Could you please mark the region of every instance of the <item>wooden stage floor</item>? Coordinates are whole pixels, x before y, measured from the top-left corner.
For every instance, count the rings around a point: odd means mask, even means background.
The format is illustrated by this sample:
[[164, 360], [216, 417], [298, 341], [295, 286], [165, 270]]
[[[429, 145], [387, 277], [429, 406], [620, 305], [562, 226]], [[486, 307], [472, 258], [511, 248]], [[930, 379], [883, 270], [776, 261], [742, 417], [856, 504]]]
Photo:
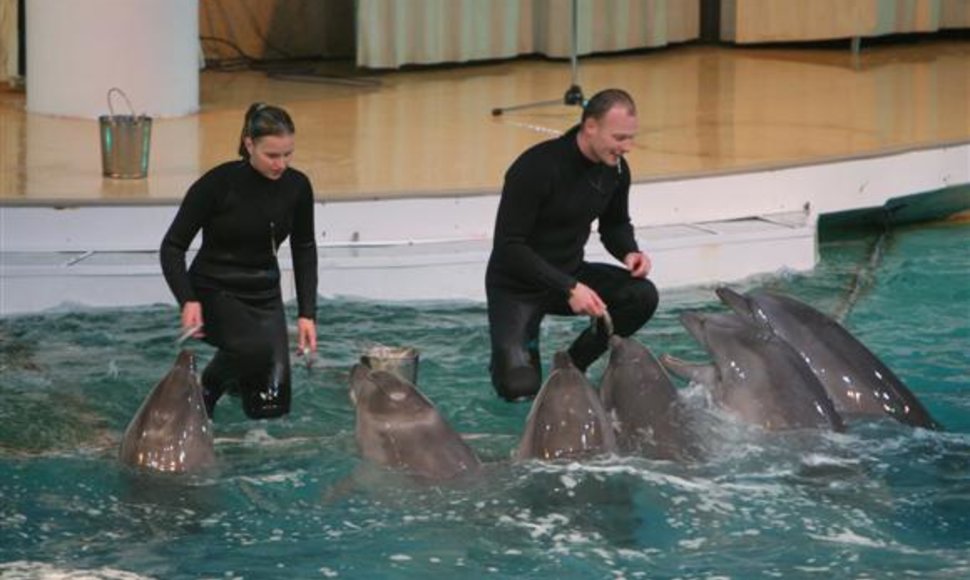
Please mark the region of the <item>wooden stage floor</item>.
[[[23, 91], [0, 90], [0, 205], [174, 204], [197, 176], [210, 167], [235, 155], [243, 112], [250, 102], [258, 100], [282, 105], [291, 111], [298, 128], [295, 166], [310, 174], [319, 201], [497, 193], [506, 167], [523, 149], [570, 127], [578, 118], [578, 108], [556, 105], [511, 112], [494, 118], [491, 108], [560, 98], [570, 82], [569, 62], [525, 59], [505, 62], [376, 74], [351, 83], [273, 78], [261, 72], [201, 72], [201, 112], [179, 119], [155, 119], [148, 179], [112, 180], [101, 177], [97, 121], [26, 114]], [[686, 45], [632, 54], [581, 58], [579, 82], [588, 96], [600, 89], [617, 85], [631, 92], [639, 105], [640, 131], [635, 150], [628, 156], [637, 182], [802, 164], [970, 141], [970, 41], [927, 37], [866, 46], [857, 60], [846, 48], [790, 47], [740, 47]]]

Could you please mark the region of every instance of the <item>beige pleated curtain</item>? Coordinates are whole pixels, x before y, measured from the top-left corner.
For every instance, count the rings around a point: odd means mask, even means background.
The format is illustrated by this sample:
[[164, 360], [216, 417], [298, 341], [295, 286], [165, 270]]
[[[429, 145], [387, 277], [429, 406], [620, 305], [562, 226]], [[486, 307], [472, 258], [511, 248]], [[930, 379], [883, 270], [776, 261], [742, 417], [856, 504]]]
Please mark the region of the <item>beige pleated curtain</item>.
[[[357, 65], [370, 68], [396, 68], [410, 64], [454, 63], [505, 58], [536, 53], [552, 57], [568, 57], [571, 52], [572, 0], [357, 0]], [[699, 34], [700, 0], [578, 0], [577, 51], [579, 55], [659, 46], [696, 39]]]
[[5, 82], [8, 78], [17, 77], [19, 52], [18, 41], [18, 20], [19, 8], [16, 0], [0, 0], [0, 82]]
[[970, 27], [970, 0], [721, 0], [721, 36], [722, 40], [747, 43], [825, 40], [858, 37], [862, 38], [893, 34], [935, 32], [942, 29]]

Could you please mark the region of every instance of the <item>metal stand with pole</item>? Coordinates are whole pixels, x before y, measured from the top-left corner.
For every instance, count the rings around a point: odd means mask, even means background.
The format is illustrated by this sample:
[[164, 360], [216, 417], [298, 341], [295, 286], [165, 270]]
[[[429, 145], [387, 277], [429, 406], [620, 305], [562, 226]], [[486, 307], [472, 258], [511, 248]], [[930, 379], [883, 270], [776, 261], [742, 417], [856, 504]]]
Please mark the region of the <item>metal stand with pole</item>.
[[563, 104], [569, 106], [576, 105], [582, 107], [585, 103], [584, 96], [578, 80], [578, 0], [572, 0], [571, 7], [571, 82], [562, 99], [549, 100], [510, 106], [493, 108], [491, 112], [493, 116], [499, 116], [505, 112], [529, 108]]

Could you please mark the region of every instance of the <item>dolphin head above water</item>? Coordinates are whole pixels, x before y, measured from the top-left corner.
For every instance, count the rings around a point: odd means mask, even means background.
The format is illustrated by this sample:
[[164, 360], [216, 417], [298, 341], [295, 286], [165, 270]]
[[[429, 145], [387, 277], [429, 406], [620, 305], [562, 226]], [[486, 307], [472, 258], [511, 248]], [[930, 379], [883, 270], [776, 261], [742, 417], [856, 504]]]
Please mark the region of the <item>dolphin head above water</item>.
[[350, 373], [350, 397], [356, 408], [356, 442], [362, 457], [381, 466], [401, 470], [420, 479], [431, 480], [449, 479], [477, 470], [481, 465], [479, 460], [457, 432], [447, 423], [427, 397], [413, 384], [393, 372], [380, 370], [374, 371], [362, 364], [356, 364]]
[[566, 352], [558, 352], [555, 356], [551, 373], [533, 402], [516, 456], [521, 460], [530, 458], [548, 460], [583, 458], [616, 451], [616, 442], [613, 430], [597, 394], [581, 371], [576, 368]]
[[680, 321], [691, 336], [703, 347], [714, 360], [716, 367], [720, 369], [738, 367], [734, 359], [741, 358], [750, 366], [761, 356], [757, 354], [772, 337], [758, 327], [737, 316], [729, 314], [710, 314], [688, 311], [680, 314]]
[[124, 434], [119, 452], [119, 458], [123, 463], [150, 471], [180, 473], [200, 471], [214, 464], [215, 460], [212, 426], [204, 405], [201, 387], [196, 376], [195, 356], [190, 350], [182, 350], [171, 370], [151, 391], [129, 424]]
[[662, 358], [663, 363], [672, 372], [711, 387], [715, 399], [723, 406], [734, 411], [747, 421], [771, 429], [817, 427], [843, 430], [844, 424], [823, 387], [799, 355], [786, 343], [771, 333], [734, 315], [687, 312], [681, 315], [681, 321], [690, 334], [704, 347], [713, 359], [713, 365], [691, 365], [668, 356]]
[[610, 351], [609, 360], [600, 383], [600, 394], [603, 405], [615, 431], [619, 450], [626, 452], [635, 452], [654, 459], [680, 459], [689, 456], [695, 451], [690, 432], [680, 406], [677, 392], [666, 372], [647, 347], [634, 339], [613, 335], [610, 340]]
[[626, 338], [615, 335], [610, 338], [610, 352], [608, 362], [601, 381], [600, 390], [601, 399], [607, 412], [629, 420], [623, 422], [640, 423], [656, 415], [666, 413], [670, 406], [676, 404], [677, 398], [676, 390], [662, 366], [647, 347], [632, 338]]
[[721, 314], [704, 314], [692, 311], [682, 312], [679, 318], [682, 324], [692, 337], [711, 354], [712, 347], [716, 342], [716, 335], [727, 333], [732, 329], [737, 331], [746, 329], [744, 322], [737, 318]]
[[364, 407], [375, 416], [398, 416], [419, 414], [433, 409], [433, 405], [416, 386], [391, 371], [373, 370], [362, 364], [358, 364], [352, 369], [350, 395], [352, 401], [358, 409]]
[[790, 296], [762, 290], [755, 290], [742, 295], [728, 288], [719, 288], [716, 293], [722, 301], [742, 317], [750, 320], [780, 337], [800, 355], [820, 381], [840, 412], [855, 416], [890, 416], [903, 423], [931, 429], [942, 429], [911, 391], [883, 362], [836, 320], [806, 303]]

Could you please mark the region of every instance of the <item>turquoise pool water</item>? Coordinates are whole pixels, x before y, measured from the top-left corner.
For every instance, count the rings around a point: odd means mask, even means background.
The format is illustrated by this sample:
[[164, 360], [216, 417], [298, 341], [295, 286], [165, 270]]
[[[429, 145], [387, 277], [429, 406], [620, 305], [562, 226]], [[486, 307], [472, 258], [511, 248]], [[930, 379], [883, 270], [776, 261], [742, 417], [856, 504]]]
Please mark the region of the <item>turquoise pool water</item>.
[[[897, 372], [948, 431], [940, 433], [909, 429], [887, 421], [855, 425], [845, 434], [804, 433], [768, 434], [749, 429], [708, 408], [702, 387], [682, 385], [684, 396], [703, 418], [708, 460], [689, 465], [624, 457], [569, 465], [508, 464], [529, 409], [496, 399], [487, 379], [488, 342], [484, 306], [475, 304], [389, 305], [336, 300], [320, 303], [321, 363], [311, 371], [295, 366], [294, 413], [276, 422], [247, 422], [234, 398], [220, 402], [215, 420], [219, 473], [200, 479], [135, 476], [114, 460], [119, 435], [145, 395], [175, 360], [176, 312], [170, 307], [44, 313], [1, 320], [2, 376], [0, 400], [0, 576], [42, 577], [82, 572], [104, 578], [520, 577], [597, 578], [750, 577], [970, 577], [970, 225], [935, 224], [894, 230], [886, 237], [849, 237], [822, 243], [820, 265], [813, 273], [770, 276], [736, 286], [739, 290], [765, 285], [793, 294], [825, 311], [845, 313], [845, 325]], [[423, 487], [362, 466], [353, 447], [353, 411], [346, 395], [345, 372], [367, 344], [413, 345], [421, 350], [419, 385], [492, 468], [477, 481], [444, 487]], [[637, 336], [655, 352], [697, 359], [704, 356], [676, 320], [683, 309], [721, 310], [710, 287], [664, 293], [657, 318]], [[548, 321], [543, 332], [544, 356], [567, 343], [586, 321], [561, 318]], [[204, 363], [212, 350], [199, 348]], [[597, 381], [602, 365], [589, 371]]]

